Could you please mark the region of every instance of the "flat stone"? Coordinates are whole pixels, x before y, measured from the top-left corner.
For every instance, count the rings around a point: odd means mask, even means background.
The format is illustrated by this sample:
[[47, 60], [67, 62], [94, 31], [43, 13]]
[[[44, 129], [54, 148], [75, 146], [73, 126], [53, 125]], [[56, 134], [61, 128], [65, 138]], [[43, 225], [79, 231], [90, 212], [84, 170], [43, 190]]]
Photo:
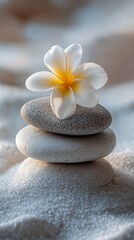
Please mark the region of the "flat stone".
[[106, 185], [113, 177], [113, 169], [110, 163], [104, 159], [103, 158], [98, 161], [93, 161], [91, 162], [70, 164], [62, 163], [57, 164], [53, 163], [47, 163], [43, 161], [30, 158], [27, 158], [20, 164], [17, 170], [16, 172], [15, 170], [14, 179], [13, 177], [12, 182], [16, 182], [22, 186], [25, 185], [26, 180], [25, 176], [27, 176], [27, 179], [32, 179], [33, 185], [34, 183], [34, 179], [38, 179], [38, 177], [43, 184], [43, 185], [46, 184], [46, 189], [48, 185], [48, 182], [51, 182], [51, 188], [59, 189], [66, 185], [67, 186], [72, 186], [73, 188], [73, 184], [76, 186], [80, 186], [80, 185], [84, 186], [88, 185], [89, 188], [101, 186]]
[[112, 119], [111, 115], [103, 106], [99, 105], [93, 108], [86, 108], [79, 106], [78, 105], [74, 115], [67, 119], [60, 119], [55, 116], [52, 110], [49, 102], [49, 98], [39, 98], [41, 99], [36, 99], [31, 101], [27, 103], [22, 107], [21, 114], [23, 119], [29, 123], [29, 124], [46, 131], [60, 134], [71, 135], [88, 135], [95, 134], [101, 132], [109, 127], [112, 121]]
[[27, 126], [21, 130], [17, 135], [16, 139], [16, 143], [18, 148], [23, 154], [27, 156], [35, 159], [42, 160], [50, 162], [65, 163], [72, 163], [85, 162], [94, 160], [99, 159], [108, 155], [112, 151], [115, 146], [116, 140], [115, 136], [112, 130], [108, 129], [104, 132], [89, 136], [78, 137], [72, 136], [67, 136], [49, 133], [36, 128], [31, 126]]

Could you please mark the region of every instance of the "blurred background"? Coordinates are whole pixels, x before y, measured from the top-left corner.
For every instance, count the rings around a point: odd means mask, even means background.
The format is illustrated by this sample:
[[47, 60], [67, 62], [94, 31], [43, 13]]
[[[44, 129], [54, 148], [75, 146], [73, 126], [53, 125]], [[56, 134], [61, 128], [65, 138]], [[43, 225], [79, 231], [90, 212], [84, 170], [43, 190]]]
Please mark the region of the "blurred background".
[[20, 117], [20, 110], [23, 104], [32, 99], [42, 96], [41, 94], [28, 91], [25, 88], [25, 79], [35, 72], [45, 70], [45, 66], [43, 62], [44, 55], [52, 45], [59, 45], [65, 47], [72, 43], [80, 43], [83, 48], [83, 55], [82, 62], [94, 62], [102, 66], [108, 74], [109, 80], [105, 87], [100, 92], [100, 103], [110, 111], [113, 117], [112, 127], [116, 133], [117, 139], [117, 146], [115, 151], [120, 151], [129, 149], [134, 150], [134, 65], [134, 0], [42, 0], [0, 0], [0, 144], [11, 143], [15, 146], [15, 137], [17, 132], [26, 124]]
[[50, 0], [0, 0], [0, 83], [22, 86], [24, 86], [25, 79], [32, 73], [45, 69], [43, 62], [43, 57], [46, 51], [53, 45], [57, 44], [65, 47], [74, 42], [82, 44], [84, 51], [82, 62], [86, 61], [90, 61], [98, 63], [107, 71], [109, 78], [108, 85], [131, 81], [134, 79], [134, 0]]

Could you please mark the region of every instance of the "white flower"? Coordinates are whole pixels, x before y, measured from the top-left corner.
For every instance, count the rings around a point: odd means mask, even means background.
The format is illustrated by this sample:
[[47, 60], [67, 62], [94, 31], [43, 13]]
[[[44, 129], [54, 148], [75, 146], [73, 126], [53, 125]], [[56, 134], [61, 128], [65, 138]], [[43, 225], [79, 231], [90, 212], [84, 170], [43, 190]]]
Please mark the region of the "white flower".
[[107, 75], [103, 68], [98, 65], [94, 63], [85, 63], [78, 66], [81, 59], [82, 53], [82, 48], [80, 44], [73, 44], [68, 46], [65, 50], [59, 46], [53, 46], [46, 54], [44, 58], [44, 62], [47, 67], [52, 71], [50, 72], [46, 71], [38, 72], [30, 76], [26, 81], [26, 87], [33, 91], [46, 91], [50, 90], [50, 102], [52, 109], [54, 113], [57, 117], [62, 119], [67, 118], [74, 114], [76, 108], [76, 104], [81, 106], [90, 108], [95, 107], [98, 103], [98, 95], [95, 89], [101, 88], [107, 81]]

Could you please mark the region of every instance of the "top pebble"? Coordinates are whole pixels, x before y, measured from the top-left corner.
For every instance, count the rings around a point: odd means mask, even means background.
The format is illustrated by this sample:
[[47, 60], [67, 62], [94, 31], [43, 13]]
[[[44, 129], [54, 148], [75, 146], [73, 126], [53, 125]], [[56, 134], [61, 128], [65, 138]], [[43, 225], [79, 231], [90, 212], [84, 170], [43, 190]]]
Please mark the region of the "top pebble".
[[90, 135], [95, 134], [101, 132], [109, 127], [112, 121], [112, 119], [111, 115], [108, 110], [107, 110], [102, 106], [98, 104], [96, 107], [92, 108], [86, 108], [79, 106], [77, 106], [76, 111], [70, 118], [66, 119], [60, 119], [55, 116], [51, 108], [49, 98], [39, 98], [41, 99], [36, 99], [29, 102], [24, 105], [21, 110], [21, 114], [24, 120], [28, 122], [30, 124], [40, 129], [44, 130], [48, 132], [66, 135], [72, 135], [77, 136]]

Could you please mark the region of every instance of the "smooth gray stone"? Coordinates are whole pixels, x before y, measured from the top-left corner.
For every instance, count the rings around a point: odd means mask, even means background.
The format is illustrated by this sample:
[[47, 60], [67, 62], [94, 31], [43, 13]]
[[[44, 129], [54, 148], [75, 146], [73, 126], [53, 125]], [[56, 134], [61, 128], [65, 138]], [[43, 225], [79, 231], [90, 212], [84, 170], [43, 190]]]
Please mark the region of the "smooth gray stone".
[[19, 150], [25, 155], [32, 158], [40, 160], [44, 160], [49, 162], [66, 163], [76, 163], [90, 161], [94, 160], [99, 159], [108, 155], [112, 151], [115, 146], [116, 140], [115, 136], [112, 130], [109, 129], [101, 133], [89, 136], [78, 137], [72, 136], [66, 136], [45, 132], [41, 130], [31, 126], [27, 126], [21, 130], [17, 135], [16, 140], [16, 144]]
[[52, 110], [49, 102], [49, 98], [39, 98], [41, 99], [36, 99], [31, 101], [27, 103], [22, 107], [21, 114], [23, 119], [29, 123], [29, 124], [46, 131], [60, 134], [69, 135], [88, 135], [95, 134], [101, 132], [109, 127], [112, 121], [112, 119], [111, 115], [103, 106], [99, 105], [93, 108], [86, 108], [79, 106], [78, 105], [74, 115], [67, 119], [60, 119], [55, 116]]

